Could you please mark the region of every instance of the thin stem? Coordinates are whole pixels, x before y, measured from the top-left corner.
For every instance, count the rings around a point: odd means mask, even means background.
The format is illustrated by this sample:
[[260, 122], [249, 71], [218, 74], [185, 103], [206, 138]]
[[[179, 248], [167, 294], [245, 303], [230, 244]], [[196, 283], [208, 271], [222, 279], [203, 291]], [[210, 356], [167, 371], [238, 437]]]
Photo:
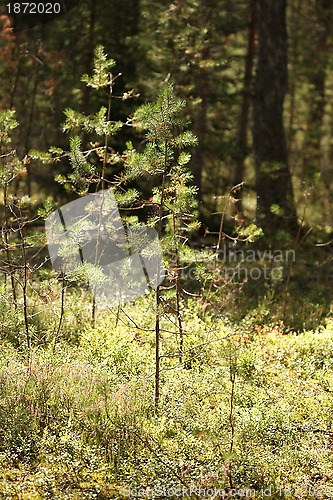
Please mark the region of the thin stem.
[[19, 213], [20, 217], [19, 224], [19, 231], [21, 242], [21, 246], [23, 261], [23, 282], [22, 286], [23, 298], [23, 306], [24, 320], [26, 335], [27, 346], [30, 352], [31, 346], [31, 341], [29, 328], [28, 307], [27, 293], [28, 275], [28, 265], [26, 252], [25, 239], [23, 229], [22, 216], [22, 212], [21, 207]]
[[[109, 135], [107, 132], [105, 135], [104, 151], [104, 155], [102, 169], [102, 192], [105, 188], [105, 178], [107, 159], [107, 155]], [[102, 206], [100, 210], [97, 239], [95, 253], [95, 266], [97, 266], [97, 260], [99, 252], [100, 236], [101, 223], [102, 211], [104, 203], [104, 195], [103, 193], [102, 202]], [[113, 77], [110, 72], [109, 78], [110, 76], [108, 99], [107, 122], [110, 122], [111, 110], [112, 99], [113, 87]], [[96, 303], [95, 296], [93, 296], [92, 307], [92, 324], [93, 328], [95, 327]]]
[[176, 231], [176, 218], [173, 212], [173, 231], [175, 250], [176, 260], [175, 264], [176, 264], [175, 274], [176, 273], [175, 279], [176, 285], [176, 312], [178, 325], [179, 339], [179, 362], [182, 363], [183, 351], [183, 328], [180, 308], [181, 304], [181, 296], [180, 273], [180, 261], [179, 254], [178, 241]]
[[[105, 189], [105, 178], [107, 159], [107, 154], [108, 146], [109, 136], [108, 132], [105, 136], [104, 153], [103, 163], [102, 170], [102, 189]], [[111, 113], [112, 98], [113, 90], [113, 77], [111, 73], [110, 76], [109, 90], [108, 99], [107, 121], [108, 122], [110, 121]]]
[[[159, 404], [160, 392], [159, 388], [160, 386], [160, 326], [161, 304], [161, 290], [159, 284], [156, 289], [156, 306], [155, 329], [155, 411], [157, 412]], [[165, 191], [165, 186], [166, 174], [168, 151], [168, 145], [165, 140], [164, 147], [164, 165], [162, 181], [161, 193], [161, 197], [159, 207], [159, 217], [157, 231], [158, 229], [158, 237], [160, 240], [162, 236], [163, 222], [164, 201]]]
[[66, 290], [65, 281], [65, 275], [66, 274], [62, 273], [62, 284], [61, 297], [61, 301], [60, 316], [57, 329], [54, 338], [52, 350], [53, 354], [55, 352], [55, 348], [60, 332], [64, 316], [65, 310], [65, 294]]
[[92, 327], [95, 328], [95, 324], [96, 310], [96, 303], [95, 298], [93, 295], [92, 304]]
[[[230, 401], [229, 412], [229, 420], [231, 432], [230, 446], [229, 450], [231, 455], [233, 451], [235, 431], [234, 418], [234, 404], [235, 394], [236, 372], [235, 362], [233, 359], [231, 349], [231, 342], [230, 345], [230, 349], [229, 368], [231, 387]], [[232, 476], [231, 471], [231, 463], [229, 463], [229, 470], [228, 475], [230, 487], [233, 488]]]
[[15, 282], [13, 274], [13, 270], [11, 266], [11, 255], [9, 247], [8, 233], [9, 229], [8, 206], [8, 187], [6, 183], [4, 186], [4, 203], [5, 225], [4, 235], [5, 245], [5, 249], [7, 261], [9, 267], [9, 271], [11, 283], [11, 288], [12, 292], [15, 311], [17, 311], [17, 297], [16, 293]]

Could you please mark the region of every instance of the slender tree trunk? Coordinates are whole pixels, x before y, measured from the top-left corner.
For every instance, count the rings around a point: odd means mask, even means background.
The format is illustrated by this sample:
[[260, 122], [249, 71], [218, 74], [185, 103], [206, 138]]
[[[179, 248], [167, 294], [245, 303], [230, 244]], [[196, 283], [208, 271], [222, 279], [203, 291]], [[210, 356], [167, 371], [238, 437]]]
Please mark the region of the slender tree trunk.
[[[202, 201], [202, 189], [203, 185], [202, 180], [205, 162], [207, 129], [207, 117], [209, 102], [209, 97], [211, 93], [209, 72], [205, 69], [199, 66], [193, 76], [193, 82], [195, 86], [195, 93], [200, 100], [193, 125], [193, 131], [198, 139], [198, 144], [194, 149], [190, 167], [194, 178], [193, 181], [194, 185], [198, 187], [197, 197], [198, 201]], [[202, 21], [204, 27], [212, 25], [212, 18], [213, 12], [212, 8], [214, 3], [212, 0], [200, 0], [200, 8], [204, 14]], [[211, 50], [211, 33], [208, 28], [205, 38], [206, 44], [201, 50], [200, 60], [203, 61], [209, 59]]]
[[267, 235], [272, 234], [281, 228], [291, 233], [297, 231], [297, 221], [293, 195], [292, 183], [288, 163], [283, 117], [283, 107], [285, 94], [287, 90], [287, 42], [286, 19], [286, 0], [258, 0], [258, 32], [259, 40], [257, 70], [253, 108], [253, 142], [255, 158], [257, 201], [257, 222], [264, 230]]
[[289, 73], [289, 98], [288, 121], [286, 128], [287, 151], [288, 157], [293, 150], [293, 146], [295, 130], [294, 131], [295, 118], [297, 111], [297, 105], [296, 101], [297, 93], [297, 86], [299, 82], [297, 70], [298, 63], [300, 55], [300, 50], [302, 46], [302, 38], [300, 34], [300, 30], [303, 25], [303, 19], [302, 19], [304, 4], [303, 0], [290, 0], [288, 6], [290, 11], [289, 20], [289, 32], [291, 33], [289, 47], [289, 58], [291, 69]]
[[[160, 362], [161, 358], [160, 353], [160, 344], [161, 338], [160, 333], [161, 327], [160, 323], [161, 315], [161, 307], [162, 303], [161, 298], [161, 288], [159, 284], [156, 289], [156, 304], [155, 327], [155, 389], [154, 402], [155, 410], [156, 414], [158, 411], [160, 396]], [[165, 190], [165, 184], [167, 169], [167, 165], [168, 147], [166, 142], [164, 148], [164, 168], [162, 180], [161, 191], [161, 197], [158, 209], [159, 218], [157, 227], [158, 237], [160, 241], [162, 237], [163, 221], [164, 204]]]
[[[191, 162], [191, 169], [193, 176], [193, 184], [199, 188], [197, 195], [197, 200], [202, 201], [202, 179], [205, 145], [205, 139], [207, 127], [207, 87], [208, 83], [205, 74], [203, 73], [198, 76], [197, 90], [200, 102], [196, 116], [194, 126], [194, 132], [198, 139], [198, 144], [194, 149]], [[208, 56], [206, 54], [203, 59]]]
[[[250, 0], [250, 17], [248, 35], [247, 52], [245, 62], [244, 82], [243, 91], [243, 97], [238, 134], [235, 169], [233, 183], [235, 185], [241, 184], [244, 180], [245, 161], [247, 154], [247, 140], [250, 108], [252, 100], [252, 78], [254, 59], [255, 55], [257, 4], [257, 0]], [[238, 200], [235, 205], [235, 207], [238, 211], [242, 211], [242, 190], [240, 190], [238, 196]]]
[[332, 31], [332, 0], [316, 0], [316, 23], [315, 32], [312, 41], [312, 50], [309, 56], [309, 74], [308, 79], [311, 86], [309, 104], [307, 131], [304, 148], [306, 154], [304, 160], [304, 173], [306, 178], [312, 180], [317, 172], [320, 172], [320, 166], [322, 155], [321, 146], [321, 142], [323, 134], [323, 122], [325, 107], [325, 88], [327, 72], [328, 56], [328, 40]]
[[[24, 148], [24, 155], [27, 155], [30, 149], [30, 143], [31, 135], [33, 124], [35, 108], [37, 92], [39, 80], [40, 79], [38, 70], [36, 70], [34, 85], [32, 93], [32, 97], [29, 115], [28, 121], [25, 141]], [[27, 195], [31, 198], [31, 170], [28, 162], [26, 165], [27, 176], [26, 177], [26, 185]]]
[[[92, 69], [94, 54], [95, 25], [96, 23], [96, 0], [91, 0], [90, 6], [89, 27], [88, 41], [87, 50], [85, 70], [85, 74], [90, 74]], [[83, 113], [87, 116], [90, 110], [90, 97], [91, 87], [86, 85], [84, 89], [83, 102]], [[83, 136], [82, 144], [83, 150], [87, 149], [88, 139], [88, 135], [85, 133]]]
[[[93, 63], [94, 53], [95, 26], [96, 20], [96, 0], [91, 0], [90, 6], [89, 25], [88, 39], [86, 61], [86, 66], [85, 70], [86, 74], [90, 74]], [[85, 86], [83, 100], [83, 110], [85, 114], [89, 114], [90, 102], [90, 92], [91, 88], [89, 86]]]

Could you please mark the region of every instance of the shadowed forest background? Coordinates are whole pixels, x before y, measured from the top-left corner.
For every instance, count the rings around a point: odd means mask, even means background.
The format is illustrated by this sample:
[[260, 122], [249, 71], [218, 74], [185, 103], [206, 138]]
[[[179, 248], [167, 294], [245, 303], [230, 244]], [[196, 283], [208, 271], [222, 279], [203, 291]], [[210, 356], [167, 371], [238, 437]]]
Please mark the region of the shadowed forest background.
[[[95, 47], [102, 43], [107, 54], [116, 60], [114, 92], [123, 98], [112, 101], [111, 121], [127, 120], [142, 103], [154, 100], [167, 83], [173, 83], [176, 96], [186, 101], [185, 114], [198, 143], [191, 151], [189, 168], [193, 176], [192, 184], [198, 188], [196, 194], [198, 216], [201, 226], [191, 237], [193, 244], [200, 247], [216, 244], [221, 220], [221, 212], [225, 212], [223, 231], [231, 237], [243, 232], [252, 223], [263, 229], [264, 237], [258, 240], [259, 247], [269, 249], [297, 248], [298, 252], [292, 275], [324, 282], [331, 274], [331, 210], [332, 184], [330, 172], [332, 159], [332, 6], [328, 0], [303, 2], [184, 2], [159, 5], [155, 2], [135, 1], [123, 5], [101, 1], [82, 1], [63, 18], [21, 33], [12, 33], [7, 16], [2, 17], [1, 47], [1, 105], [3, 110], [13, 109], [19, 125], [12, 133], [12, 144], [21, 160], [33, 149], [47, 151], [51, 146], [68, 150], [68, 137], [62, 130], [65, 109], [70, 108], [87, 116], [92, 115], [106, 102], [102, 93], [97, 94], [80, 81], [82, 73], [91, 73]], [[59, 205], [73, 198], [55, 179], [59, 175], [66, 175], [71, 168], [65, 159], [46, 166], [32, 158], [26, 158], [23, 170], [17, 173], [11, 193], [31, 196], [38, 207], [49, 196]], [[120, 156], [129, 141], [142, 150], [142, 134], [126, 125], [111, 141], [110, 148]], [[150, 199], [152, 179], [141, 179], [133, 183], [145, 199]], [[122, 170], [120, 163], [106, 165], [106, 176], [111, 182]], [[97, 139], [83, 131], [81, 137], [83, 150]], [[308, 283], [298, 283], [304, 292]], [[162, 180], [154, 178], [155, 185]], [[325, 282], [325, 294], [329, 294]]]
[[[95, 113], [103, 101], [80, 82], [81, 74], [91, 72], [95, 45], [103, 44], [108, 55], [117, 61], [116, 73], [121, 73], [116, 86], [117, 94], [133, 89], [137, 99], [113, 103], [112, 120], [123, 118], [134, 112], [135, 108], [147, 100], [153, 100], [167, 82], [173, 82], [177, 96], [186, 99], [186, 112], [199, 145], [194, 149], [190, 166], [198, 192], [201, 217], [213, 224], [213, 214], [221, 208], [221, 199], [232, 186], [245, 182], [245, 186], [237, 192], [247, 217], [254, 217], [257, 195], [261, 212], [269, 219], [269, 208], [275, 204], [301, 219], [306, 206], [305, 221], [329, 233], [331, 196], [330, 164], [332, 156], [331, 68], [332, 64], [332, 7], [329, 1], [289, 2], [262, 2], [259, 9], [256, 2], [186, 2], [166, 4], [133, 1], [124, 5], [101, 1], [83, 1], [64, 17], [26, 32], [12, 34], [6, 16], [2, 16], [1, 49], [1, 104], [3, 109], [15, 109], [19, 127], [14, 143], [21, 157], [33, 149], [47, 149], [51, 146], [66, 147], [67, 137], [60, 131], [65, 109], [70, 107], [85, 114]], [[54, 175], [66, 167], [62, 164], [51, 170], [32, 162], [27, 166], [27, 178], [20, 181], [19, 187], [30, 195], [65, 195], [54, 182]], [[137, 143], [141, 140], [128, 128], [112, 144], [115, 150], [121, 150], [129, 138]], [[278, 229], [275, 222], [264, 222], [269, 234]], [[293, 193], [289, 182], [292, 177]]]
[[[331, 0], [176, 0], [168, 3], [149, 0], [83, 0], [61, 18], [23, 32], [7, 17], [4, 4], [0, 6], [0, 216], [2, 231], [0, 247], [0, 499], [135, 498], [241, 498], [248, 488], [247, 498], [325, 498], [332, 493], [333, 379], [332, 375], [333, 135], [333, 5]], [[90, 289], [101, 279], [99, 268], [85, 264], [71, 273], [51, 268], [44, 227], [46, 217], [66, 203], [105, 188], [113, 188], [124, 225], [155, 227], [161, 242], [166, 273], [164, 282], [133, 302], [100, 309]], [[71, 246], [61, 249], [62, 260], [71, 259]], [[72, 242], [81, 241], [82, 235], [72, 234]]]

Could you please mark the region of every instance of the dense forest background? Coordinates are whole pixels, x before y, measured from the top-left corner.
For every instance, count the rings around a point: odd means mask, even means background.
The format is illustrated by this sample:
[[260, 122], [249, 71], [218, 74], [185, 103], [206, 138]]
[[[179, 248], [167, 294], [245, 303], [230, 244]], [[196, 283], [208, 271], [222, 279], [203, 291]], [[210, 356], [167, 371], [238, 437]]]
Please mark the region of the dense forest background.
[[[91, 71], [95, 45], [103, 44], [107, 53], [117, 61], [116, 71], [121, 73], [115, 90], [119, 93], [133, 89], [137, 99], [114, 103], [112, 111], [112, 120], [123, 119], [146, 100], [153, 100], [167, 82], [173, 82], [178, 96], [186, 99], [188, 117], [198, 138], [198, 147], [194, 148], [190, 168], [194, 175], [194, 184], [199, 187], [198, 196], [201, 217], [207, 226], [215, 223], [213, 214], [221, 210], [222, 197], [234, 186], [244, 182], [243, 187], [237, 191], [237, 207], [249, 218], [257, 218], [268, 234], [281, 228], [297, 231], [293, 218], [304, 219], [304, 225], [314, 224], [322, 231], [330, 234], [332, 190], [330, 171], [332, 158], [332, 6], [329, 0], [276, 2], [175, 1], [170, 4], [132, 0], [123, 4], [92, 0], [82, 1], [66, 15], [54, 21], [24, 32], [13, 33], [5, 14], [1, 18], [1, 89], [0, 100], [2, 109], [15, 109], [19, 126], [15, 142], [21, 158], [34, 148], [47, 150], [51, 145], [65, 148], [68, 139], [61, 131], [65, 109], [69, 107], [86, 114], [96, 113], [101, 103], [80, 80], [81, 75]], [[65, 193], [54, 182], [54, 175], [66, 169], [66, 165], [58, 165], [51, 169], [32, 161], [27, 166], [27, 177], [20, 180], [19, 187], [26, 193], [41, 197], [49, 195], [64, 197]], [[121, 151], [129, 138], [138, 144], [141, 140], [129, 129], [113, 140], [114, 150]], [[275, 216], [270, 209], [276, 207]]]
[[[121, 121], [128, 124], [110, 139], [109, 149], [120, 158], [130, 140], [135, 148], [142, 151], [145, 137], [130, 123], [136, 109], [144, 103], [153, 101], [168, 83], [172, 83], [177, 97], [186, 100], [185, 114], [198, 143], [191, 150], [190, 170], [192, 174], [200, 226], [189, 238], [193, 247], [221, 246], [221, 216], [223, 212], [223, 239], [236, 247], [250, 241], [252, 230], [255, 248], [284, 251], [289, 248], [298, 253], [293, 263], [284, 262], [285, 293], [293, 281], [303, 292], [311, 288], [310, 281], [318, 281], [318, 300], [325, 302], [324, 311], [329, 307], [327, 284], [331, 271], [332, 203], [332, 178], [330, 174], [333, 153], [332, 78], [333, 9], [330, 0], [288, 1], [253, 0], [248, 2], [204, 1], [184, 1], [167, 4], [144, 0], [121, 4], [94, 0], [80, 2], [64, 16], [26, 31], [13, 30], [14, 24], [3, 13], [1, 20], [0, 102], [3, 110], [14, 110], [19, 125], [12, 133], [12, 144], [21, 159], [25, 158], [23, 172], [18, 172], [8, 194], [31, 196], [38, 208], [49, 198], [58, 206], [76, 196], [57, 181], [72, 169], [66, 156], [44, 166], [30, 150], [48, 151], [50, 147], [69, 149], [69, 136], [62, 131], [66, 108], [92, 117], [105, 103], [105, 95], [96, 93], [81, 80], [81, 75], [92, 72], [95, 47], [102, 43], [106, 53], [116, 61], [114, 93], [110, 118], [113, 122]], [[161, 183], [161, 177], [145, 177], [133, 181], [130, 186], [138, 189], [143, 199], [150, 200], [153, 186]], [[99, 145], [96, 134], [81, 130], [79, 134], [83, 149]], [[105, 167], [106, 178], [112, 183], [122, 171], [121, 162], [110, 162]], [[253, 285], [259, 297], [265, 296], [265, 285], [259, 278]], [[252, 293], [251, 283], [242, 284]]]

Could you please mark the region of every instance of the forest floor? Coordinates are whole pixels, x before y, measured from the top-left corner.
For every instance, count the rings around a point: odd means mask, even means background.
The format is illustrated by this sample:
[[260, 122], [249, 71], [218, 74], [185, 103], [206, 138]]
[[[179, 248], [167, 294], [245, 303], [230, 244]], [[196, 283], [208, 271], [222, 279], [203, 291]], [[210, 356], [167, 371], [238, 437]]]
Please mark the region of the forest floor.
[[271, 321], [267, 312], [257, 309], [236, 322], [204, 312], [196, 300], [189, 302], [183, 312], [184, 330], [184, 357], [179, 360], [178, 351], [179, 335], [174, 334], [173, 320], [166, 315], [162, 323], [160, 394], [158, 411], [154, 404], [155, 351], [153, 297], [149, 296], [119, 311], [99, 312], [94, 327], [87, 315], [90, 308], [88, 297], [70, 292], [67, 298], [61, 333], [54, 342], [47, 342], [57, 328], [57, 314], [52, 325], [49, 314], [57, 301], [48, 304], [49, 312], [31, 327], [37, 345], [28, 352], [10, 333], [20, 331], [24, 334], [20, 320], [2, 310], [2, 330], [0, 372], [0, 499], [35, 500], [39, 499], [212, 498], [293, 498], [333, 498], [333, 320], [328, 316], [317, 329], [286, 333], [283, 322]]

